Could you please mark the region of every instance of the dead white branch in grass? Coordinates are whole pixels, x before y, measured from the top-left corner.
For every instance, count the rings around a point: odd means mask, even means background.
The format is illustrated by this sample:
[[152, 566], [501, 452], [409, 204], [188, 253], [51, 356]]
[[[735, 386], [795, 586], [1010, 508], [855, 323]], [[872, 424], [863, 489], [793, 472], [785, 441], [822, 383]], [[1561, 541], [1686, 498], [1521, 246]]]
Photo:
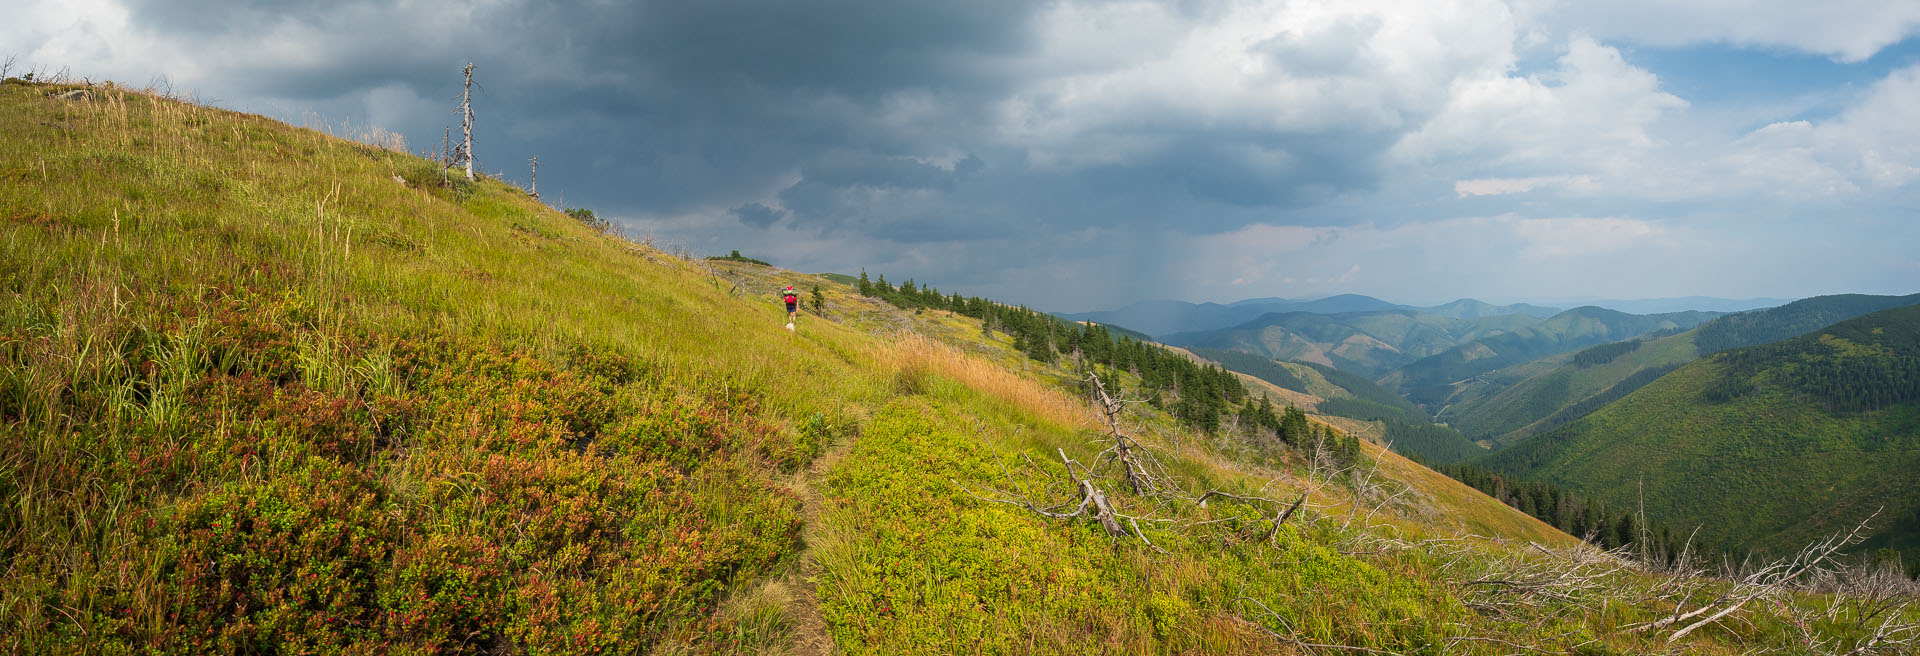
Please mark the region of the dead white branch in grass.
[[[1140, 528], [1139, 523], [1179, 524], [1178, 520], [1121, 512], [1099, 483], [1111, 471], [1137, 498], [1157, 505], [1163, 512], [1178, 502], [1204, 508], [1214, 497], [1231, 499], [1250, 505], [1265, 504], [1274, 514], [1259, 513], [1262, 519], [1272, 524], [1263, 538], [1270, 542], [1276, 538], [1279, 528], [1305, 505], [1311, 488], [1289, 503], [1267, 497], [1214, 490], [1199, 497], [1192, 496], [1170, 475], [1154, 449], [1124, 431], [1120, 420], [1127, 404], [1138, 402], [1118, 398], [1109, 392], [1103, 379], [1091, 372], [1086, 380], [1091, 384], [1096, 408], [1108, 428], [1096, 443], [1103, 448], [1094, 457], [1089, 467], [1067, 456], [1063, 449], [1055, 449], [1066, 472], [1065, 488], [1072, 491], [1062, 495], [1059, 478], [1026, 459], [1027, 469], [1046, 483], [1036, 494], [996, 456], [1007, 488], [987, 497], [953, 482], [978, 500], [1015, 506], [1045, 517], [1064, 520], [1087, 516], [1097, 521], [1111, 537], [1133, 536], [1152, 549], [1166, 553]], [[1185, 528], [1235, 521], [1235, 516], [1181, 524]]]
[[[1116, 513], [1104, 493], [1088, 478], [1083, 478], [1075, 469], [1075, 461], [1067, 457], [1063, 450], [1057, 450], [1075, 492], [1074, 500], [1050, 504], [1036, 501], [1027, 494], [1004, 463], [1000, 463], [1003, 473], [1016, 492], [1003, 492], [1001, 497], [987, 497], [976, 494], [956, 481], [949, 480], [977, 500], [1016, 506], [1046, 517], [1063, 520], [1076, 518], [1089, 513], [1111, 536], [1124, 537], [1129, 533], [1119, 525], [1119, 518], [1138, 519]], [[1146, 541], [1143, 533], [1141, 539]]]
[[1509, 549], [1483, 550], [1472, 541], [1461, 539], [1420, 540], [1417, 545], [1438, 561], [1436, 570], [1451, 573], [1461, 588], [1460, 599], [1469, 607], [1490, 615], [1512, 617], [1554, 608], [1571, 609], [1591, 609], [1606, 599], [1618, 596], [1619, 575], [1631, 567], [1623, 549], [1604, 553], [1584, 545], [1555, 551], [1532, 543], [1529, 550]]
[[1755, 600], [1782, 597], [1797, 581], [1832, 572], [1832, 558], [1844, 548], [1858, 542], [1873, 516], [1869, 516], [1850, 530], [1809, 545], [1791, 557], [1765, 564], [1732, 581], [1727, 590], [1695, 608], [1687, 610], [1686, 601], [1700, 588], [1688, 587], [1670, 615], [1661, 619], [1628, 627], [1640, 631], [1658, 631], [1674, 626], [1682, 626], [1667, 637], [1670, 644], [1699, 629], [1718, 622], [1742, 609]]
[[1238, 495], [1216, 490], [1212, 490], [1198, 498], [1197, 506], [1206, 507], [1209, 500], [1215, 497], [1227, 498], [1249, 504], [1262, 503], [1275, 509], [1275, 513], [1270, 520], [1271, 526], [1262, 539], [1270, 543], [1275, 540], [1280, 529], [1292, 516], [1304, 506], [1308, 496], [1308, 491], [1302, 491], [1292, 503], [1288, 504], [1267, 497]]
[[1236, 604], [1251, 604], [1261, 610], [1261, 615], [1272, 620], [1283, 629], [1277, 630], [1260, 621], [1255, 621], [1242, 614], [1239, 618], [1253, 625], [1277, 640], [1303, 650], [1335, 650], [1362, 653], [1398, 656], [1400, 652], [1358, 646], [1310, 643], [1294, 636], [1294, 629], [1283, 617], [1259, 600], [1244, 596], [1240, 596], [1233, 600]]

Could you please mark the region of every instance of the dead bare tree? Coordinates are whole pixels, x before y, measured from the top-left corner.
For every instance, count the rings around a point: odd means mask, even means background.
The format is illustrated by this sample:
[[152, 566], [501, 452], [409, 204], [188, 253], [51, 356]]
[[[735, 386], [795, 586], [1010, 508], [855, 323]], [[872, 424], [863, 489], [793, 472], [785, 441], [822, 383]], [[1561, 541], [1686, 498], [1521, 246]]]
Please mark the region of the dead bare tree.
[[[1127, 405], [1139, 402], [1120, 398], [1111, 393], [1097, 372], [1086, 375], [1096, 407], [1107, 428], [1100, 441], [1103, 447], [1088, 466], [1067, 456], [1063, 449], [1055, 449], [1066, 472], [1066, 484], [1024, 456], [1030, 477], [1045, 481], [1038, 492], [1023, 484], [1002, 461], [1001, 468], [1008, 487], [987, 497], [967, 489], [967, 494], [979, 500], [1016, 506], [1049, 518], [1062, 519], [1090, 516], [1111, 536], [1122, 537], [1130, 535], [1159, 551], [1138, 524], [1180, 524], [1177, 520], [1159, 516], [1123, 512], [1098, 482], [1110, 476], [1118, 478], [1134, 498], [1157, 504], [1159, 511], [1171, 515], [1174, 506], [1204, 508], [1214, 499], [1227, 499], [1250, 505], [1264, 505], [1274, 510], [1271, 516], [1260, 512], [1261, 518], [1272, 523], [1264, 538], [1271, 542], [1282, 525], [1305, 505], [1308, 493], [1303, 492], [1291, 504], [1255, 494], [1239, 494], [1216, 490], [1193, 496], [1169, 474], [1153, 448], [1126, 432], [1120, 421]], [[1186, 522], [1185, 527], [1212, 525], [1236, 519], [1230, 518]]]
[[474, 160], [472, 140], [472, 135], [474, 116], [471, 104], [471, 93], [474, 65], [470, 61], [464, 68], [465, 81], [463, 89], [462, 109], [463, 123], [463, 142], [461, 148], [461, 156], [465, 163], [465, 171], [468, 181], [474, 180]]
[[1198, 499], [1199, 507], [1205, 507], [1210, 499], [1214, 497], [1227, 498], [1251, 504], [1257, 503], [1269, 505], [1277, 510], [1270, 520], [1271, 527], [1262, 539], [1270, 543], [1275, 540], [1281, 527], [1298, 511], [1304, 506], [1309, 494], [1307, 490], [1302, 491], [1290, 505], [1265, 497], [1236, 495], [1213, 489]]
[[[1876, 561], [1837, 567], [1833, 570], [1816, 573], [1805, 587], [1806, 591], [1825, 595], [1827, 604], [1824, 609], [1817, 611], [1804, 605], [1783, 606], [1793, 612], [1788, 618], [1797, 630], [1800, 643], [1819, 653], [1853, 655], [1884, 654], [1909, 654], [1920, 652], [1920, 621], [1913, 618], [1911, 611], [1920, 600], [1920, 583], [1907, 577], [1897, 562]], [[1821, 632], [1822, 627], [1850, 627], [1854, 636]]]
[[529, 159], [531, 169], [530, 178], [530, 195], [537, 201], [540, 197], [537, 188], [537, 180], [538, 156], [534, 156]]
[[1169, 484], [1164, 468], [1154, 453], [1121, 429], [1119, 419], [1129, 401], [1120, 400], [1109, 394], [1103, 381], [1097, 373], [1088, 372], [1087, 377], [1095, 394], [1096, 409], [1102, 416], [1107, 426], [1106, 435], [1110, 445], [1095, 457], [1095, 468], [1111, 463], [1118, 464], [1122, 470], [1123, 479], [1136, 496], [1179, 496], [1178, 488]]

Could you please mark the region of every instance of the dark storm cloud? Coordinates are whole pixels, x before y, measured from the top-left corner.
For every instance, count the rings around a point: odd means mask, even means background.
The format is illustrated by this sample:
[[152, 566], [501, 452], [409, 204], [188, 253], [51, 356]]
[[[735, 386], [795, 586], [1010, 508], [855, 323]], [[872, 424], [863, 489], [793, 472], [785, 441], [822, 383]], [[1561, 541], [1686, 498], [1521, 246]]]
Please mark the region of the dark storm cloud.
[[[384, 3], [217, 3], [191, 10], [172, 2], [136, 2], [133, 22], [150, 32], [177, 34], [203, 42], [224, 84], [275, 98], [321, 101], [392, 84], [450, 107], [459, 94], [459, 66], [477, 61], [479, 131], [495, 141], [476, 145], [483, 167], [498, 170], [537, 151], [552, 181], [567, 186], [572, 197], [621, 211], [673, 213], [771, 190], [772, 179], [809, 164], [836, 184], [899, 184], [899, 174], [929, 176], [898, 165], [851, 170], [821, 156], [883, 160], [917, 150], [940, 135], [875, 127], [887, 94], [923, 88], [956, 113], [969, 113], [1001, 91], [994, 62], [1028, 47], [1027, 16], [1036, 6], [1023, 2], [720, 2], [530, 3], [522, 5], [389, 7]], [[416, 143], [437, 142], [450, 112], [398, 126]], [[263, 56], [274, 45], [261, 38], [303, 39], [294, 49], [307, 57]], [[879, 176], [869, 181], [847, 179], [862, 172]]]
[[747, 204], [734, 208], [730, 212], [744, 225], [759, 228], [766, 228], [784, 218], [787, 214], [780, 210], [756, 202]]
[[[1382, 155], [1398, 134], [1375, 127], [1278, 128], [1253, 115], [1217, 121], [1187, 113], [1195, 98], [1165, 97], [1138, 107], [1116, 105], [1112, 122], [1070, 127], [1045, 146], [1069, 164], [1037, 162], [1034, 145], [1005, 132], [1004, 105], [1074, 66], [1037, 60], [1040, 3], [840, 0], [802, 3], [769, 0], [623, 3], [399, 4], [361, 2], [225, 3], [187, 12], [173, 2], [136, 2], [133, 22], [154, 33], [172, 33], [205, 45], [205, 64], [233, 88], [316, 106], [363, 106], [424, 150], [454, 126], [462, 64], [476, 62], [477, 152], [481, 168], [521, 179], [526, 157], [539, 155], [543, 194], [612, 217], [672, 218], [682, 238], [722, 240], [710, 248], [752, 248], [788, 229], [822, 240], [869, 244], [821, 256], [821, 266], [852, 270], [883, 251], [897, 268], [1019, 288], [1018, 275], [1120, 285], [1164, 283], [1163, 246], [1178, 235], [1226, 231], [1377, 183]], [[1275, 38], [1253, 50], [1299, 75], [1355, 76], [1354, 43], [1379, 25], [1355, 23], [1312, 38]], [[1116, 144], [1146, 143], [1117, 158], [1086, 157]], [[1066, 262], [1082, 262], [1100, 271], [1072, 272]], [[711, 217], [693, 228], [685, 216]]]
[[[539, 155], [542, 197], [565, 207], [588, 207], [646, 236], [716, 254], [738, 249], [807, 271], [868, 269], [972, 294], [1079, 309], [1150, 296], [1215, 298], [1409, 289], [1442, 301], [1464, 294], [1453, 254], [1478, 248], [1488, 281], [1507, 281], [1508, 291], [1625, 280], [1598, 295], [1657, 294], [1679, 268], [1644, 277], [1591, 276], [1557, 264], [1584, 251], [1608, 257], [1631, 237], [1662, 244], [1741, 243], [1748, 231], [1700, 218], [1773, 212], [1770, 241], [1684, 261], [1730, 272], [1732, 295], [1779, 296], [1790, 292], [1756, 287], [1755, 252], [1793, 253], [1833, 231], [1790, 231], [1799, 216], [1863, 216], [1871, 242], [1833, 251], [1888, 249], [1879, 259], [1831, 254], [1824, 269], [1915, 279], [1909, 235], [1918, 134], [1911, 129], [1920, 69], [1882, 59], [1858, 93], [1822, 86], [1844, 109], [1812, 118], [1783, 96], [1719, 107], [1665, 87], [1660, 75], [1578, 25], [1556, 25], [1525, 3], [1483, 0], [1437, 3], [1031, 0], [364, 1], [29, 0], [0, 23], [0, 37], [53, 64], [135, 85], [165, 75], [176, 92], [318, 128], [374, 125], [404, 134], [415, 151], [436, 150], [456, 118], [462, 65], [476, 63], [476, 153], [482, 170], [524, 181], [527, 158]], [[1597, 31], [1616, 35], [1643, 15], [1661, 43], [1749, 43], [1861, 58], [1913, 33], [1903, 4], [1859, 2], [1861, 11], [1739, 12], [1703, 5], [1640, 2]], [[1731, 53], [1767, 78], [1766, 53]]]
[[[539, 3], [520, 5], [387, 7], [384, 3], [238, 2], [185, 11], [175, 2], [137, 2], [134, 14], [144, 29], [190, 35], [216, 49], [235, 85], [288, 99], [327, 99], [392, 84], [450, 109], [396, 127], [418, 144], [434, 143], [451, 122], [463, 61], [478, 61], [481, 164], [491, 170], [512, 172], [527, 155], [540, 154], [549, 184], [564, 189], [570, 199], [620, 213], [676, 214], [715, 204], [730, 208], [776, 196], [806, 225], [884, 230], [887, 218], [905, 222], [897, 237], [964, 234], [998, 227], [1007, 197], [1038, 203], [1025, 228], [1156, 221], [1176, 203], [1162, 196], [1243, 207], [1300, 205], [1333, 190], [1369, 185], [1378, 139], [1332, 137], [1341, 144], [1277, 143], [1275, 135], [1191, 130], [1135, 161], [1061, 171], [1032, 171], [1019, 156], [982, 160], [971, 152], [990, 149], [986, 116], [1026, 80], [1007, 65], [1032, 47], [1031, 2], [874, 2], [839, 0], [832, 2]], [[965, 229], [929, 229], [952, 213], [916, 207], [861, 208], [865, 190], [921, 190], [962, 206], [977, 206]], [[306, 60], [252, 56], [262, 34], [305, 39]], [[888, 103], [903, 94], [921, 94], [924, 114], [907, 125], [887, 122]], [[1088, 217], [1073, 207], [1124, 198], [1122, 206]], [[915, 158], [947, 150], [963, 159], [944, 168]], [[1062, 190], [1079, 190], [1090, 198], [1056, 198]]]

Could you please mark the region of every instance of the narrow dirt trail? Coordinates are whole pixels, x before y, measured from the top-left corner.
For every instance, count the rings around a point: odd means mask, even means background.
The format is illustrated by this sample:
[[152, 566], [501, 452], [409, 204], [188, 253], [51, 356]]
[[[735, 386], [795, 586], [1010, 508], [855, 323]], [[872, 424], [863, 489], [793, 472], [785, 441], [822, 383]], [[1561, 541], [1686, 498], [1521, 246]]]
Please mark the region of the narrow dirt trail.
[[800, 555], [799, 567], [795, 573], [789, 575], [793, 592], [791, 613], [794, 621], [794, 653], [803, 656], [829, 656], [837, 653], [821, 610], [816, 585], [821, 570], [814, 551], [821, 537], [821, 519], [827, 508], [821, 490], [826, 475], [848, 454], [859, 435], [858, 430], [814, 460], [806, 470], [795, 474], [793, 486], [801, 495], [805, 525], [801, 536], [806, 546]]

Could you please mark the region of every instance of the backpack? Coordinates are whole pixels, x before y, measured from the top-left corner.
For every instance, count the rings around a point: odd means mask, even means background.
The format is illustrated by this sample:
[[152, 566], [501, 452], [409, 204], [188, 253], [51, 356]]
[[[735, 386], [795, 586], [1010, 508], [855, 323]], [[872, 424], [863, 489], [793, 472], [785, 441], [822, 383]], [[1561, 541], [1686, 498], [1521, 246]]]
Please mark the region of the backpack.
[[791, 304], [797, 302], [797, 292], [790, 288], [783, 290], [783, 302]]

